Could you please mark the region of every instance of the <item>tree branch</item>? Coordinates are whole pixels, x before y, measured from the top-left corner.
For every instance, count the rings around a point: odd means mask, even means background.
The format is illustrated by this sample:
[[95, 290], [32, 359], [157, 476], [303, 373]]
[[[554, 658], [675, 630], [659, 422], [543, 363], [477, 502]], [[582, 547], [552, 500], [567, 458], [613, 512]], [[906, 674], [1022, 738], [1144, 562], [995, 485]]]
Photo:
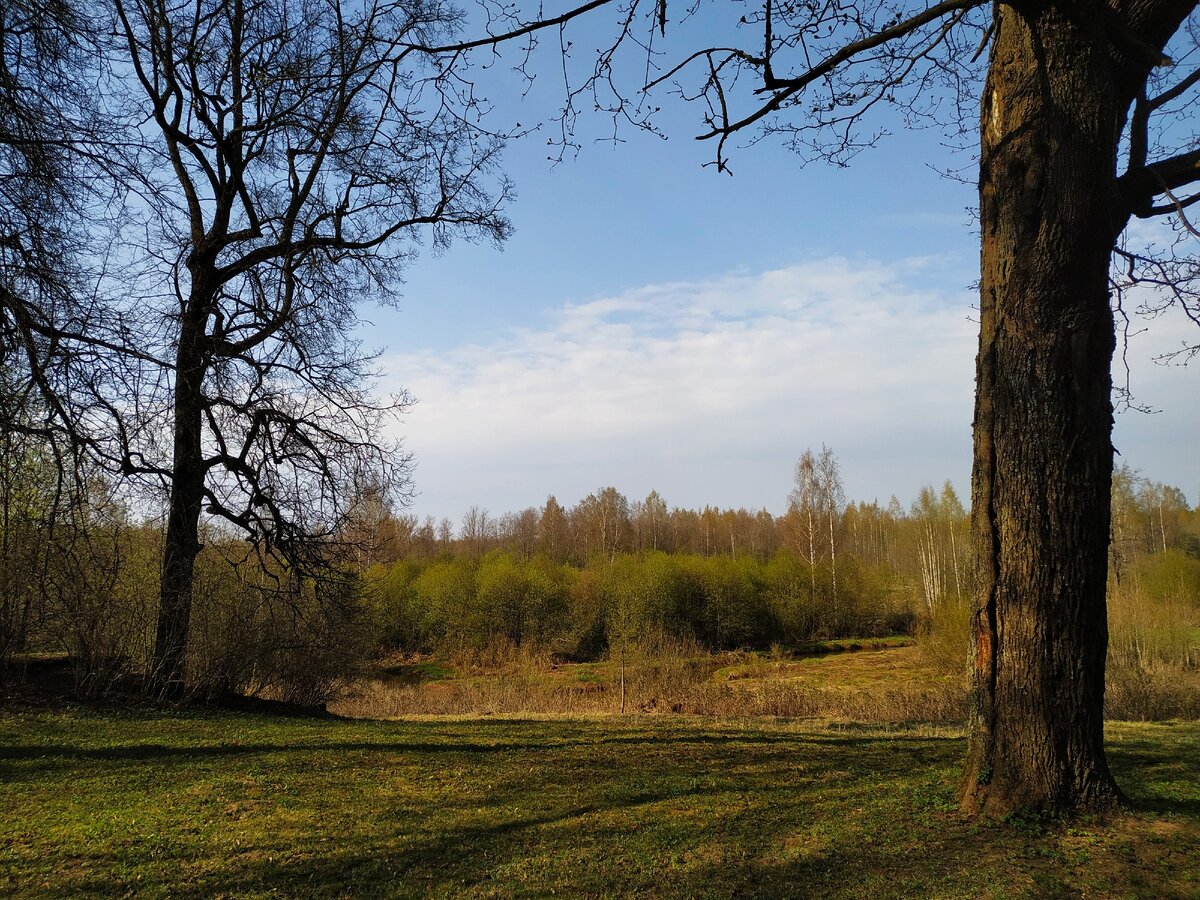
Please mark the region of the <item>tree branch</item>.
[[1133, 169], [1119, 178], [1117, 184], [1118, 194], [1122, 199], [1124, 216], [1133, 215], [1143, 219], [1156, 214], [1152, 199], [1200, 180], [1200, 150], [1194, 150]]
[[727, 123], [696, 138], [702, 140], [739, 131], [780, 109], [784, 103], [808, 86], [863, 53], [904, 37], [926, 25], [952, 13], [965, 11], [985, 5], [989, 0], [944, 0], [925, 11], [887, 28], [882, 29], [859, 40], [848, 43], [816, 65], [799, 75], [786, 78], [764, 77], [764, 85], [757, 89], [756, 93], [773, 92], [772, 98], [758, 109], [737, 122]]

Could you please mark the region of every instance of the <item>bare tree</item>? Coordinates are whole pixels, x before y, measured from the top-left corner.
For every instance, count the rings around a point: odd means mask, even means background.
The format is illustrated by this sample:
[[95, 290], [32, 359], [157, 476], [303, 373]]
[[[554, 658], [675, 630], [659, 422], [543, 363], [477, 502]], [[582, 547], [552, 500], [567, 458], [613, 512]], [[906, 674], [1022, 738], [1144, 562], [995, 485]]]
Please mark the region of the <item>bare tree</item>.
[[820, 455], [817, 459], [817, 471], [820, 489], [820, 497], [822, 509], [827, 525], [830, 562], [832, 597], [835, 622], [838, 615], [837, 570], [837, 553], [838, 531], [846, 501], [845, 493], [841, 478], [839, 464], [830, 447], [823, 445]]
[[[68, 145], [76, 124], [70, 120], [79, 89], [79, 24], [67, 3], [33, 4], [17, 0], [0, 8], [0, 351], [8, 377], [4, 386], [6, 408], [13, 410], [24, 395], [39, 393], [45, 382], [40, 369], [45, 357], [38, 328], [48, 316], [41, 309], [72, 299], [68, 289], [75, 246], [69, 236], [72, 220], [70, 198], [79, 183], [73, 176]], [[6, 427], [16, 428], [15, 416]], [[46, 400], [54, 402], [53, 391]]]
[[659, 550], [663, 536], [662, 532], [668, 516], [667, 504], [656, 490], [651, 490], [646, 499], [635, 504], [632, 510], [635, 527], [638, 535], [639, 549]]
[[815, 599], [817, 592], [817, 567], [828, 557], [829, 564], [833, 621], [838, 621], [837, 567], [837, 545], [842, 516], [846, 501], [838, 462], [831, 449], [823, 445], [819, 456], [806, 449], [797, 463], [794, 472], [794, 485], [789, 497], [788, 519], [800, 550], [809, 567], [811, 596]]
[[[1103, 750], [1106, 564], [1112, 467], [1112, 365], [1116, 343], [1112, 291], [1121, 313], [1129, 288], [1150, 286], [1148, 312], [1174, 306], [1200, 323], [1199, 270], [1186, 211], [1200, 196], [1185, 191], [1200, 180], [1200, 154], [1185, 120], [1197, 97], [1195, 0], [1052, 0], [1031, 4], [963, 0], [899, 3], [888, 0], [690, 4], [677, 13], [679, 20], [706, 16], [696, 45], [665, 61], [659, 52], [674, 5], [661, 0], [595, 1], [545, 20], [487, 2], [489, 36], [444, 51], [453, 55], [511, 40], [534, 40], [543, 27], [561, 31], [573, 17], [609, 5], [617, 19], [617, 38], [591, 60], [585, 77], [568, 87], [563, 116], [565, 145], [580, 102], [650, 129], [656, 108], [639, 88], [621, 89], [618, 58], [622, 47], [639, 55], [633, 71], [650, 73], [644, 84], [698, 104], [717, 170], [727, 171], [731, 138], [779, 135], [804, 157], [842, 164], [878, 140], [885, 127], [872, 114], [889, 107], [905, 117], [945, 122], [960, 137], [979, 121], [979, 209], [982, 240], [972, 510], [975, 555], [974, 708], [962, 797], [965, 808], [999, 815], [1019, 807], [1072, 812], [1107, 808], [1121, 800]], [[1132, 217], [1175, 216], [1184, 241], [1159, 254], [1122, 238]]]
[[[247, 399], [219, 409], [245, 424], [245, 433], [205, 456], [207, 377], [245, 371], [236, 352], [297, 354], [242, 383], [257, 402], [283, 372], [329, 399], [335, 393], [320, 376], [295, 374], [311, 359], [302, 321], [348, 322], [337, 299], [353, 295], [342, 274], [379, 272], [368, 258], [412, 227], [463, 228], [499, 237], [505, 226], [477, 182], [495, 150], [445, 92], [459, 86], [471, 53], [527, 41], [605, 6], [615, 11], [616, 37], [567, 88], [561, 143], [566, 147], [579, 100], [642, 127], [655, 127], [642, 87], [666, 90], [699, 104], [717, 170], [726, 170], [732, 136], [778, 134], [806, 158], [843, 163], [880, 136], [871, 115], [883, 107], [961, 127], [979, 112], [979, 209], [982, 240], [972, 510], [975, 555], [974, 708], [962, 799], [968, 809], [1001, 814], [1018, 807], [1078, 811], [1108, 808], [1120, 799], [1103, 752], [1106, 569], [1112, 453], [1113, 290], [1122, 313], [1129, 288], [1150, 286], [1149, 312], [1173, 305], [1200, 322], [1188, 187], [1200, 180], [1199, 153], [1184, 119], [1196, 97], [1194, 0], [1058, 0], [1018, 5], [977, 0], [695, 4], [685, 10], [730, 16], [721, 40], [685, 50], [663, 69], [658, 52], [673, 6], [662, 0], [592, 0], [551, 18], [484, 0], [485, 36], [458, 42], [440, 5], [366, 3], [347, 17], [336, 3], [130, 0], [119, 4], [122, 31], [143, 91], [138, 111], [159, 130], [154, 201], [157, 255], [174, 301], [167, 380], [174, 399], [174, 458], [170, 464], [144, 464], [142, 450], [119, 455], [124, 468], [158, 475], [172, 484], [172, 526], [163, 580], [162, 682], [179, 678], [196, 521], [205, 502], [254, 534], [286, 535], [287, 513], [322, 495], [311, 490], [282, 505], [244, 471], [240, 447], [260, 447], [265, 459], [290, 464], [324, 427], [302, 429], [295, 410], [256, 418]], [[1123, 237], [1132, 217], [1174, 216], [1184, 242], [1158, 254]], [[633, 49], [650, 75], [639, 88], [623, 91], [615, 74], [620, 49]], [[240, 507], [213, 482], [218, 471], [248, 501]], [[334, 468], [319, 465], [305, 484], [324, 484]], [[431, 61], [423, 77], [410, 74], [417, 58]], [[327, 307], [335, 312], [325, 319], [300, 312]]]
[[821, 504], [821, 487], [815, 458], [810, 450], [806, 450], [796, 465], [794, 473], [794, 486], [789, 496], [789, 517], [792, 521], [799, 549], [810, 569], [810, 597], [815, 600], [817, 591], [816, 576], [818, 556], [817, 545], [820, 528]]
[[932, 616], [944, 600], [946, 587], [945, 582], [944, 550], [941, 539], [940, 521], [943, 517], [939, 500], [929, 485], [922, 487], [910, 511], [910, 517], [917, 526], [917, 552], [924, 596], [928, 613]]
[[539, 552], [545, 553], [556, 562], [564, 562], [569, 551], [568, 545], [570, 540], [567, 514], [552, 494], [547, 500], [541, 512], [538, 524], [537, 545]]
[[[95, 109], [85, 79], [95, 47], [88, 26], [89, 4], [12, 2], [0, 6], [0, 436], [0, 670], [15, 651], [23, 650], [37, 623], [45, 618], [48, 597], [66, 581], [79, 588], [79, 579], [55, 577], [86, 536], [81, 527], [89, 476], [80, 426], [88, 410], [69, 402], [67, 384], [96, 381], [94, 345], [102, 344], [112, 331], [88, 294], [84, 259], [105, 223], [84, 221], [106, 186], [105, 173], [89, 169], [82, 139], [95, 137]], [[86, 346], [71, 346], [80, 336], [89, 338]]]
[[512, 516], [508, 531], [509, 539], [521, 555], [525, 558], [530, 558], [536, 553], [538, 537], [538, 528], [541, 514], [539, 509], [532, 507], [528, 507]]
[[[1007, 5], [951, 1], [897, 9], [891, 4], [765, 4], [753, 18], [762, 39], [756, 47], [733, 51], [708, 49], [696, 54], [718, 166], [724, 166], [727, 138], [759, 122], [819, 157], [841, 161], [874, 138], [861, 130], [872, 107], [897, 103], [911, 114], [935, 113], [937, 103], [962, 104], [973, 100], [981, 46], [992, 45], [981, 97], [980, 213], [982, 230], [981, 331], [978, 360], [973, 505], [977, 584], [974, 620], [975, 709], [963, 797], [967, 807], [999, 814], [1018, 807], [1069, 810], [1104, 808], [1119, 799], [1103, 751], [1106, 549], [1112, 463], [1110, 370], [1115, 342], [1109, 290], [1113, 248], [1131, 216], [1174, 212], [1173, 192], [1196, 179], [1195, 150], [1167, 150], [1165, 128], [1155, 154], [1144, 151], [1153, 118], [1200, 79], [1176, 66], [1171, 87], [1154, 71], [1166, 65], [1165, 46], [1195, 8], [1191, 2]], [[1131, 148], [1125, 173], [1117, 174], [1122, 144]], [[753, 93], [735, 88], [734, 77], [756, 84]], [[1181, 51], [1190, 54], [1193, 44], [1185, 32]]]
[[476, 558], [482, 557], [494, 537], [496, 523], [487, 510], [476, 505], [472, 505], [464, 515], [460, 535], [464, 545], [469, 553]]
[[371, 0], [351, 6], [328, 0], [108, 0], [93, 29], [114, 39], [90, 74], [98, 83], [110, 137], [83, 144], [99, 169], [130, 173], [131, 216], [112, 243], [91, 293], [108, 329], [63, 326], [46, 301], [19, 307], [5, 301], [6, 318], [61, 357], [105, 359], [88, 377], [47, 385], [45, 393], [65, 409], [73, 437], [114, 472], [161, 486], [170, 495], [151, 681], [159, 694], [176, 696], [183, 688], [195, 565], [204, 516], [233, 525], [258, 552], [278, 556], [293, 575], [327, 574], [355, 486], [371, 481], [389, 492], [406, 484], [408, 458], [383, 431], [391, 415], [409, 403], [404, 394], [379, 403], [370, 395], [371, 359], [351, 337], [361, 301], [391, 302], [398, 275], [422, 238], [443, 249], [454, 235], [502, 241], [510, 229], [500, 211], [510, 187], [493, 169], [504, 136], [480, 129], [471, 91], [412, 45], [450, 38], [459, 19], [452, 10], [419, 0]]
[[90, 182], [80, 171], [74, 141], [85, 127], [89, 112], [83, 89], [87, 30], [80, 10], [66, 3], [37, 4], [17, 0], [0, 7], [0, 357], [4, 374], [1, 428], [52, 443], [52, 455], [68, 454], [73, 446], [66, 431], [76, 420], [62, 399], [64, 381], [86, 368], [64, 351], [63, 338], [90, 325], [85, 297], [77, 290], [86, 232], [80, 218]]
[[610, 486], [587, 496], [570, 513], [583, 540], [584, 551], [581, 557], [585, 560], [593, 554], [611, 561], [623, 546], [630, 524], [630, 506], [626, 497]]

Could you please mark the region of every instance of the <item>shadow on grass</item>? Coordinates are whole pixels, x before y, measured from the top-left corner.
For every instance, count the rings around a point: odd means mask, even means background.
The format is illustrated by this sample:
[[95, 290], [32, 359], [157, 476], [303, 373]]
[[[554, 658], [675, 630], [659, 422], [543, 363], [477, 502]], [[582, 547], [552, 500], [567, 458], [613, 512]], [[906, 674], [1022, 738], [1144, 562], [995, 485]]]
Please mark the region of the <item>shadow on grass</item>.
[[[495, 873], [504, 866], [524, 860], [538, 840], [530, 836], [539, 829], [573, 825], [590, 817], [625, 812], [663, 802], [684, 800], [704, 793], [694, 787], [680, 790], [642, 791], [610, 802], [586, 803], [483, 825], [468, 825], [423, 835], [413, 828], [411, 847], [398, 847], [377, 838], [365, 846], [349, 844], [356, 836], [351, 834], [324, 854], [273, 859], [271, 853], [284, 857], [287, 853], [259, 847], [243, 857], [231, 856], [220, 870], [204, 874], [186, 884], [172, 883], [169, 892], [174, 896], [237, 896], [265, 891], [286, 896], [426, 896], [486, 883], [503, 884]], [[87, 890], [113, 886], [93, 883], [81, 886]], [[604, 839], [615, 840], [611, 833]]]
[[195, 745], [172, 745], [157, 743], [141, 743], [119, 746], [85, 747], [63, 744], [32, 744], [0, 746], [0, 761], [82, 759], [124, 761], [144, 761], [177, 758], [190, 759], [252, 755], [336, 752], [411, 754], [486, 754], [528, 752], [550, 752], [611, 746], [705, 746], [758, 745], [844, 747], [848, 749], [866, 746], [893, 748], [910, 744], [917, 749], [936, 742], [957, 741], [952, 737], [810, 735], [806, 734], [788, 735], [739, 734], [713, 735], [698, 734], [682, 735], [645, 734], [630, 736], [613, 736], [576, 740], [485, 742], [448, 740], [444, 742], [405, 741], [342, 741], [295, 743], [227, 743]]
[[[401, 850], [383, 843], [368, 847], [339, 845], [326, 855], [271, 859], [231, 859], [227, 868], [206, 875], [174, 893], [194, 896], [237, 895], [269, 890], [293, 896], [549, 895], [699, 897], [921, 896], [940, 893], [938, 886], [947, 886], [955, 896], [1018, 885], [1058, 897], [1067, 884], [1055, 875], [1055, 859], [1028, 861], [1033, 840], [1003, 825], [980, 829], [952, 816], [943, 816], [918, 836], [893, 833], [871, 843], [866, 829], [851, 831], [813, 857], [780, 860], [777, 849], [787, 840], [783, 816], [761, 823], [729, 823], [731, 830], [718, 832], [717, 843], [706, 850], [718, 859], [677, 869], [663, 841], [648, 841], [644, 848], [631, 847], [618, 825], [583, 820], [657, 803], [682, 800], [701, 791], [644, 792], [615, 803], [587, 804], [484, 826], [461, 827], [432, 836], [416, 835], [413, 845]], [[712, 833], [712, 823], [689, 832], [685, 850], [691, 854]], [[800, 821], [800, 803], [793, 803], [787, 809]], [[1015, 863], [1027, 871], [1019, 878], [1010, 869]], [[979, 863], [989, 856], [993, 871]]]
[[[766, 733], [661, 721], [606, 726], [499, 722], [366, 724], [281, 732], [220, 744], [220, 731], [196, 729], [189, 738], [201, 746], [132, 740], [166, 736], [151, 725], [111, 746], [56, 745], [43, 734], [0, 750], [10, 769], [38, 779], [43, 759], [56, 790], [110, 790], [123, 761], [163, 762], [155, 793], [138, 802], [137, 819], [168, 809], [179, 829], [155, 863], [143, 866], [148, 837], [100, 846], [90, 830], [41, 848], [62, 891], [210, 896], [276, 893], [284, 896], [571, 895], [618, 896], [893, 896], [1070, 895], [1081, 884], [1099, 895], [1184, 896], [1193, 884], [1177, 862], [1197, 850], [1196, 748], [1183, 746], [1184, 735], [1165, 742], [1120, 737], [1110, 751], [1118, 777], [1142, 809], [1188, 817], [1187, 828], [1148, 837], [1162, 842], [1131, 856], [1144, 822], [1110, 836], [1099, 825], [1076, 832], [970, 821], [953, 811], [952, 771], [960, 757], [961, 738], [868, 732]], [[248, 793], [241, 776], [258, 768], [257, 754], [282, 754], [280, 765], [320, 777], [298, 779], [280, 793]], [[1157, 877], [1171, 852], [1174, 883], [1146, 888], [1128, 879]], [[418, 768], [390, 780], [380, 775], [405, 753]], [[95, 761], [113, 762], [86, 784], [76, 777]], [[326, 754], [362, 754], [334, 770]], [[227, 758], [194, 776], [188, 765]], [[1080, 851], [1112, 868], [1093, 872]], [[224, 810], [245, 801], [246, 812]], [[177, 790], [187, 778], [191, 795]]]
[[[1185, 739], [1176, 739], [1167, 743], [1128, 737], [1108, 746], [1108, 755], [1115, 778], [1129, 798], [1134, 811], [1166, 815], [1175, 815], [1200, 821], [1200, 745]], [[1163, 735], [1171, 736], [1170, 730]]]
[[1188, 799], [1157, 795], [1145, 795], [1131, 794], [1130, 799], [1131, 806], [1134, 812], [1152, 813], [1158, 815], [1171, 815], [1194, 819], [1200, 822], [1200, 800]]

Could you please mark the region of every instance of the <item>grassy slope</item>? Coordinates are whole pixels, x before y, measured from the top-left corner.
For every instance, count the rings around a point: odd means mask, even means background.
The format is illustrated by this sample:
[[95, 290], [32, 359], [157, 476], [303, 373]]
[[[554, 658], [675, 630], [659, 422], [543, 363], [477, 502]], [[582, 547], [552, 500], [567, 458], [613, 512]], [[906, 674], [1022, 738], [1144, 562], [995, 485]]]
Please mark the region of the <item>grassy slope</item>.
[[635, 894], [665, 896], [1058, 896], [1075, 891], [1106, 896], [1200, 896], [1200, 725], [1111, 725], [1112, 763], [1141, 810], [1110, 822], [1045, 828], [1034, 822], [977, 824], [958, 817], [951, 799], [963, 741], [951, 732], [906, 732], [646, 717], [636, 720], [509, 722], [496, 721], [358, 722], [272, 718], [234, 713], [0, 712], [0, 895], [85, 893], [199, 895], [456, 895]]

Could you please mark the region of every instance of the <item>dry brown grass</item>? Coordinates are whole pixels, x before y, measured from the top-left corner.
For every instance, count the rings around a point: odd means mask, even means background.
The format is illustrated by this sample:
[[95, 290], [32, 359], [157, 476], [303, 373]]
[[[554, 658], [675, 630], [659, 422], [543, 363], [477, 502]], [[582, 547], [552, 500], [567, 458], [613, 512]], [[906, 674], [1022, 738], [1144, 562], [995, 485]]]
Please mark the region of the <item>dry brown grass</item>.
[[1108, 719], [1127, 721], [1162, 721], [1172, 719], [1200, 720], [1200, 669], [1194, 668], [1183, 669], [1167, 664], [1150, 665], [1137, 668], [1113, 667], [1111, 663], [1106, 681], [1105, 714]]
[[[1131, 721], [1200, 720], [1200, 602], [1177, 569], [1188, 561], [1176, 553], [1142, 560], [1141, 569], [1122, 583], [1111, 582], [1108, 598], [1109, 643], [1106, 671], [1105, 715], [1109, 720]], [[969, 658], [968, 606], [963, 602], [946, 602], [924, 624], [918, 641], [929, 671], [954, 674], [965, 671]], [[840, 683], [855, 676], [849, 671], [839, 678]]]
[[[965, 682], [932, 669], [915, 646], [832, 654], [796, 660], [764, 657], [745, 653], [710, 655], [666, 652], [658, 645], [654, 655], [633, 653], [626, 666], [626, 710], [636, 714], [679, 714], [724, 717], [797, 717], [881, 723], [962, 721], [966, 711]], [[616, 666], [611, 663], [517, 667], [510, 659], [489, 673], [476, 666], [456, 677], [425, 681], [373, 678], [362, 681], [351, 695], [331, 707], [332, 711], [351, 717], [396, 718], [417, 715], [474, 716], [568, 715], [573, 716], [615, 715], [620, 709], [620, 693]]]

